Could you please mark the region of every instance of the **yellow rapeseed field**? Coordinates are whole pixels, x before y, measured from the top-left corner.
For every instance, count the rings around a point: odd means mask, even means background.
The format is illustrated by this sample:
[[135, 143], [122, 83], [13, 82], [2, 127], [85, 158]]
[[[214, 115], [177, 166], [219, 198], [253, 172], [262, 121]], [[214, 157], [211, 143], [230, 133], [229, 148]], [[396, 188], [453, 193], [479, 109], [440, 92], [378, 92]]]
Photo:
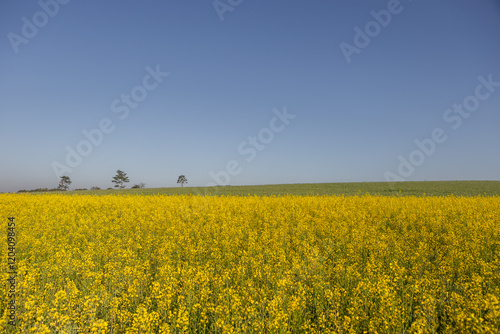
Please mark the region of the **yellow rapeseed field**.
[[[500, 197], [470, 197], [294, 196], [272, 197], [161, 196], [115, 196], [2, 194], [0, 200], [3, 240], [7, 239], [8, 217], [15, 216], [16, 258], [15, 326], [9, 323], [9, 295], [6, 287], [0, 293], [0, 333], [500, 333]], [[1, 247], [4, 282], [8, 279], [8, 245], [4, 240]]]

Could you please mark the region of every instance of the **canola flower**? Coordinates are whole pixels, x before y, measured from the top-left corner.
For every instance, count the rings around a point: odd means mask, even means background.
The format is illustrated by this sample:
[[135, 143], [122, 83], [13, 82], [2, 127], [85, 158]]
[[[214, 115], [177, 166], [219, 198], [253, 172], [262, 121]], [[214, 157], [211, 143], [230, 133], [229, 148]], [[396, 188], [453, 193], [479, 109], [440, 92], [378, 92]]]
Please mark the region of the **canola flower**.
[[[466, 197], [298, 196], [269, 197], [153, 196], [115, 196], [4, 194], [0, 196], [0, 215], [7, 225], [7, 217], [15, 216], [17, 237], [16, 252], [17, 277], [16, 296], [16, 326], [8, 324], [7, 289], [0, 290], [0, 333], [328, 333], [500, 333], [500, 197]], [[7, 245], [5, 241], [0, 248], [3, 266], [7, 267]]]

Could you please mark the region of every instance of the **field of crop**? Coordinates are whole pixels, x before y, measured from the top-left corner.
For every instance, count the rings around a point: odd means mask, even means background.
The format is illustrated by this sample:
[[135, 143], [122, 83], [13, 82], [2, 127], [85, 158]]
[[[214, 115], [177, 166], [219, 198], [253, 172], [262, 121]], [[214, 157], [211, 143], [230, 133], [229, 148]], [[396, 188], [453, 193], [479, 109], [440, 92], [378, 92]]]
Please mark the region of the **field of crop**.
[[[355, 196], [201, 196], [183, 195], [119, 196], [3, 194], [0, 198], [0, 213], [7, 241], [8, 217], [15, 217], [15, 271], [15, 325], [9, 324], [11, 296], [7, 287], [0, 292], [0, 333], [365, 333], [500, 333], [500, 196], [463, 197], [459, 196], [433, 197], [359, 195]], [[4, 283], [10, 277], [8, 245], [3, 241], [1, 249]]]
[[124, 194], [147, 195], [211, 195], [215, 196], [228, 195], [244, 196], [253, 195], [261, 196], [304, 195], [314, 196], [319, 195], [356, 195], [365, 194], [391, 196], [421, 196], [425, 195], [440, 196], [452, 195], [475, 196], [480, 195], [485, 196], [500, 195], [500, 181], [418, 181], [414, 182], [396, 182], [392, 183], [382, 182], [325, 183], [301, 184], [287, 184], [240, 186], [193, 187], [152, 188], [148, 189], [125, 189], [119, 190], [115, 189], [92, 191], [70, 191], [64, 193], [69, 194], [120, 195]]

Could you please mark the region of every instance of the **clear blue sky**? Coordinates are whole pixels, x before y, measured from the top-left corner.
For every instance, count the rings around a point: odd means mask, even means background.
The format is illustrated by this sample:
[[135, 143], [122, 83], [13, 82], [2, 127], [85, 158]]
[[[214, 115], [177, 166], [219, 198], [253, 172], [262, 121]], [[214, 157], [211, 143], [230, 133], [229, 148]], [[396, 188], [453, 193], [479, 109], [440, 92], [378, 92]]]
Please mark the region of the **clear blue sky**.
[[[149, 187], [176, 186], [177, 176], [185, 173], [191, 186], [203, 186], [214, 181], [211, 172], [233, 185], [282, 183], [366, 181], [385, 181], [390, 174], [401, 180], [500, 180], [500, 1], [488, 0], [428, 0], [374, 1], [220, 0], [217, 11], [212, 1], [136, 1], [25, 0], [0, 3], [0, 192], [58, 186], [57, 166], [74, 181], [70, 188], [112, 187], [111, 179], [119, 168], [126, 172], [133, 184], [143, 182]], [[94, 145], [81, 132], [98, 128], [103, 121], [106, 132], [101, 137], [94, 131]], [[68, 148], [78, 153], [77, 149], [88, 155], [72, 159], [73, 168], [67, 162]], [[470, 111], [453, 109], [454, 104], [467, 103]], [[291, 116], [283, 121], [275, 117], [285, 112]], [[428, 144], [420, 149], [414, 140]], [[149, 73], [159, 70], [155, 80]]]

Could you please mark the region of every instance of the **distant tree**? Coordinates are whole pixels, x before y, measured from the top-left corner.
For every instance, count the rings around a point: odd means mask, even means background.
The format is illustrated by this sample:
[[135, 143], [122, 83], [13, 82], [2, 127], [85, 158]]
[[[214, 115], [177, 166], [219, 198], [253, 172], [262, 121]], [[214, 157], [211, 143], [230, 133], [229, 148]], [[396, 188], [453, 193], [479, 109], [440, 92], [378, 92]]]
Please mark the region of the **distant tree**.
[[101, 190], [101, 188], [96, 186], [94, 186], [90, 188], [92, 189], [90, 190]]
[[188, 181], [186, 177], [184, 176], [186, 175], [180, 175], [178, 178], [177, 183], [182, 185], [180, 186], [183, 187], [185, 183], [188, 183]]
[[126, 175], [126, 173], [120, 170], [117, 170], [117, 175], [114, 177], [113, 178], [112, 182], [115, 183], [115, 187], [122, 189], [126, 187], [125, 186], [124, 183], [128, 183], [129, 182], [129, 178]]
[[136, 184], [130, 188], [134, 189], [138, 189], [141, 188], [141, 189], [145, 187], [145, 183], [138, 183], [140, 184]]
[[70, 184], [72, 183], [69, 177], [67, 176], [61, 176], [60, 178], [59, 189], [64, 191], [68, 189], [69, 185]]

